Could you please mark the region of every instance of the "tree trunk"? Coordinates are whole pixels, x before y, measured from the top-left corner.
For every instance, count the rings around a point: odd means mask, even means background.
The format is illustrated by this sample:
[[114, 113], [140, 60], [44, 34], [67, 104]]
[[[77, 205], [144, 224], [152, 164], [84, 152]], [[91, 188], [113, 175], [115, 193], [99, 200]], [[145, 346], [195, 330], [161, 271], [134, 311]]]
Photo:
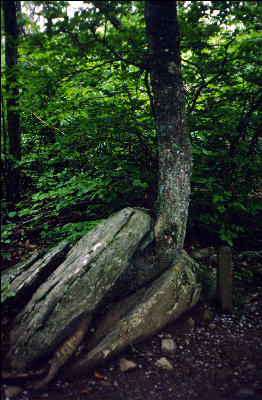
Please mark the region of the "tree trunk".
[[171, 259], [181, 252], [183, 246], [188, 212], [190, 188], [191, 162], [191, 143], [186, 120], [180, 60], [180, 51], [178, 25], [175, 1], [145, 1], [145, 16], [150, 56], [149, 66], [151, 75], [151, 81], [154, 97], [154, 109], [155, 113], [158, 144], [159, 166], [157, 209], [157, 218], [154, 230], [158, 251], [169, 255]]
[[[196, 304], [199, 298], [200, 288], [196, 278], [198, 267], [190, 257], [182, 250], [186, 226], [190, 187], [191, 157], [190, 140], [186, 123], [180, 62], [176, 2], [150, 1], [146, 3], [145, 13], [150, 51], [150, 66], [152, 86], [154, 95], [159, 153], [159, 176], [157, 220], [155, 224], [147, 210], [127, 208], [111, 216], [86, 235], [70, 250], [65, 259], [59, 266], [53, 265], [54, 253], [30, 266], [20, 276], [21, 268], [16, 268], [14, 281], [14, 271], [7, 272], [5, 278], [13, 292], [25, 296], [32, 296], [25, 307], [15, 319], [10, 336], [11, 347], [7, 359], [11, 368], [21, 372], [33, 366], [46, 356], [50, 356], [50, 369], [42, 381], [33, 383], [35, 388], [40, 387], [49, 382], [63, 365], [72, 357], [68, 370], [64, 372], [67, 377], [77, 375], [116, 354], [129, 344], [151, 335]], [[48, 261], [48, 278], [40, 282]], [[21, 374], [28, 380], [32, 380], [32, 373]], [[30, 293], [33, 285], [36, 292]], [[9, 380], [16, 377], [8, 375]], [[32, 273], [36, 279], [31, 279]], [[21, 285], [26, 280], [26, 285]]]
[[16, 14], [16, 1], [3, 1], [4, 18], [5, 42], [6, 81], [7, 103], [7, 128], [8, 132], [9, 154], [10, 159], [9, 162], [8, 180], [6, 189], [7, 201], [13, 203], [19, 200], [20, 192], [20, 169], [14, 164], [21, 159], [21, 143], [20, 120], [20, 116], [17, 109], [18, 105], [18, 95], [17, 64], [18, 54], [17, 50], [18, 30]]

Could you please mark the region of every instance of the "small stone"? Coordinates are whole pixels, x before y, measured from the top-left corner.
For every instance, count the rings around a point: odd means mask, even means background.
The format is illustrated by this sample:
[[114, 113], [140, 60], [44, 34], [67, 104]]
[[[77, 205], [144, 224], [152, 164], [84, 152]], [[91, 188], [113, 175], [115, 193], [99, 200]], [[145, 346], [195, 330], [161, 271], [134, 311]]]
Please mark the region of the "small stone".
[[168, 370], [173, 370], [173, 367], [171, 363], [164, 357], [163, 357], [158, 360], [157, 361], [157, 362], [161, 368]]
[[126, 371], [137, 367], [137, 364], [134, 362], [130, 360], [124, 359], [126, 358], [121, 358], [119, 362], [119, 368], [121, 373], [126, 372]]
[[173, 339], [162, 339], [162, 345], [161, 347], [163, 352], [171, 353], [175, 353], [177, 349], [177, 346]]

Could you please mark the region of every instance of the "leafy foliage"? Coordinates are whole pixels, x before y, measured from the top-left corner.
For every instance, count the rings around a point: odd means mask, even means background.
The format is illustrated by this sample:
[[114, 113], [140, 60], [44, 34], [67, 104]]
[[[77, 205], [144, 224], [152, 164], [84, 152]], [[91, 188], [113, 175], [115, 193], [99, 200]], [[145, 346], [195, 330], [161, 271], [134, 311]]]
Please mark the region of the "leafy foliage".
[[[19, 106], [22, 136], [22, 160], [16, 164], [20, 168], [23, 191], [21, 201], [16, 205], [15, 214], [10, 215], [10, 204], [3, 201], [3, 240], [5, 244], [18, 239], [21, 223], [25, 237], [35, 230], [38, 239], [54, 243], [66, 236], [75, 241], [99, 221], [126, 205], [154, 209], [157, 187], [157, 146], [150, 89], [149, 72], [147, 68], [147, 43], [143, 13], [144, 3], [139, 1], [123, 2], [102, 1], [83, 2], [83, 6], [71, 15], [67, 13], [69, 2], [25, 2], [20, 19], [23, 32], [20, 36], [19, 51]], [[208, 236], [235, 246], [238, 239], [256, 236], [258, 227], [255, 223], [261, 207], [258, 203], [261, 180], [260, 138], [261, 124], [261, 27], [259, 18], [261, 2], [181, 2], [178, 10], [180, 25], [182, 64], [189, 127], [192, 135], [194, 166], [192, 180], [192, 192], [187, 235]], [[6, 95], [3, 90], [2, 126], [5, 122]], [[1, 141], [2, 160], [8, 159], [5, 141]], [[36, 21], [40, 16], [45, 23], [42, 29]], [[4, 84], [6, 70], [3, 62], [2, 84]], [[6, 182], [3, 168], [2, 183]]]

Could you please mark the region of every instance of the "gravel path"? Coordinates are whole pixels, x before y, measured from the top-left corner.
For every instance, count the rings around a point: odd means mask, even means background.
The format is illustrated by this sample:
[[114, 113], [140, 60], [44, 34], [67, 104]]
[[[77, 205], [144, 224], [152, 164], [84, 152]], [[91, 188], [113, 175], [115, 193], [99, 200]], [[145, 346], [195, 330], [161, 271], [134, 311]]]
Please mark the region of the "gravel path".
[[[39, 400], [43, 399], [62, 400], [156, 400], [239, 400], [257, 400], [262, 398], [262, 287], [258, 285], [247, 285], [244, 289], [244, 303], [239, 311], [231, 315], [221, 315], [213, 308], [205, 304], [199, 304], [195, 309], [161, 331], [158, 335], [142, 343], [131, 346], [118, 357], [109, 361], [106, 365], [89, 372], [82, 379], [66, 382], [56, 379], [46, 389], [36, 392], [25, 390], [16, 398], [22, 400]], [[136, 363], [136, 367], [125, 372], [119, 372], [119, 361], [122, 356]], [[175, 343], [177, 350], [173, 353], [164, 353], [161, 347], [163, 339], [172, 339]], [[169, 370], [163, 368], [157, 362], [161, 357], [169, 361], [173, 368]], [[2, 390], [2, 400], [6, 398]]]

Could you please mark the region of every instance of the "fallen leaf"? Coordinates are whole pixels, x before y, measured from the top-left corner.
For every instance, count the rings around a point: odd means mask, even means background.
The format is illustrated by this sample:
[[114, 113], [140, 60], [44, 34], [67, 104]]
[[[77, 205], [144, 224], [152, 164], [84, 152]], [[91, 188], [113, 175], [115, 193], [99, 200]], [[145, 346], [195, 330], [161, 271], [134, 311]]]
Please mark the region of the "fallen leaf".
[[85, 394], [89, 392], [90, 392], [91, 389], [89, 388], [87, 388], [82, 390], [81, 389], [80, 394]]
[[97, 372], [94, 373], [94, 374], [97, 379], [104, 379], [104, 376], [103, 376]]

